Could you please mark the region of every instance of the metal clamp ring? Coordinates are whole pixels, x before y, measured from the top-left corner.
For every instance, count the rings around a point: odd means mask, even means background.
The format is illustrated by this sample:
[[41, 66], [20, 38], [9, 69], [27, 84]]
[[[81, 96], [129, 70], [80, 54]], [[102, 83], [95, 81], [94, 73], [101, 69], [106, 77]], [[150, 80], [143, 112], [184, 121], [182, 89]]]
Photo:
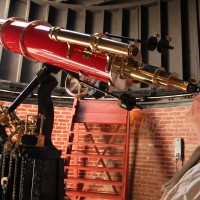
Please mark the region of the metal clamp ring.
[[98, 44], [101, 38], [105, 37], [105, 35], [100, 33], [96, 33], [92, 35], [91, 36], [90, 43], [89, 48], [90, 48], [92, 52], [96, 52], [98, 48]]
[[169, 76], [167, 81], [167, 85], [170, 89], [171, 82], [171, 79], [176, 78], [178, 78], [178, 74], [176, 72], [172, 72]]
[[160, 74], [162, 72], [166, 70], [162, 67], [159, 67], [155, 72], [153, 76], [153, 85], [156, 87], [158, 85], [158, 81], [157, 78]]
[[120, 73], [120, 78], [122, 79], [126, 79], [126, 76], [124, 74], [124, 69], [125, 61], [123, 63], [122, 61], [120, 67], [120, 71], [119, 75]]
[[48, 36], [49, 36], [49, 38], [55, 41], [59, 41], [57, 39], [57, 35], [61, 28], [62, 27], [53, 27], [51, 28], [50, 28]]
[[22, 31], [20, 35], [20, 41], [19, 46], [20, 44], [20, 49], [24, 57], [25, 57], [29, 60], [34, 62], [38, 62], [38, 61], [34, 59], [29, 56], [27, 51], [25, 47], [24, 40], [27, 32], [30, 28], [40, 25], [47, 25], [52, 26], [48, 23], [43, 21], [37, 20], [36, 21], [30, 22]]

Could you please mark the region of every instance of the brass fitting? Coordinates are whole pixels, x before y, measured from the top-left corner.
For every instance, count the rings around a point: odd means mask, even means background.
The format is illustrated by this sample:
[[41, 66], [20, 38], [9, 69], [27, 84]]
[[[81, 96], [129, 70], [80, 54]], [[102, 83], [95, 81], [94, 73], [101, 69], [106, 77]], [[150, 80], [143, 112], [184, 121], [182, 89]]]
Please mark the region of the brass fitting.
[[9, 177], [2, 177], [1, 181], [1, 185], [4, 189], [5, 188], [8, 186], [8, 181], [9, 183], [8, 178]]

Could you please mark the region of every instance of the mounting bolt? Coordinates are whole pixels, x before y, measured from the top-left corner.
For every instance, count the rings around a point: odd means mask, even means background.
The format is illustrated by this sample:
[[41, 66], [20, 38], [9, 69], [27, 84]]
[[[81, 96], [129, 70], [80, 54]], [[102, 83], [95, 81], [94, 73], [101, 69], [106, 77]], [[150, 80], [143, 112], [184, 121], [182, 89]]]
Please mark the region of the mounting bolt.
[[173, 39], [169, 36], [166, 36], [166, 38], [170, 43], [172, 40]]
[[155, 33], [154, 32], [153, 37], [157, 37], [156, 38], [160, 36], [159, 33]]

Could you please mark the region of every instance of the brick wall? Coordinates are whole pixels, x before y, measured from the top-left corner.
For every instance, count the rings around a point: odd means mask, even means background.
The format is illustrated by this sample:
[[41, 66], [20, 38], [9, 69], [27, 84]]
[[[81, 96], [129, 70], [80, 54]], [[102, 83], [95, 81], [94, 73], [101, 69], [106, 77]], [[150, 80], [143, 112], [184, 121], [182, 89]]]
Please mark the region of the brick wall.
[[[60, 150], [62, 150], [64, 156], [67, 138], [67, 130], [68, 132], [71, 116], [72, 108], [64, 107], [59, 107], [55, 106], [54, 109], [55, 120], [54, 121], [54, 127], [52, 135], [52, 139], [55, 146]], [[18, 117], [22, 120], [25, 120], [26, 115], [37, 115], [38, 107], [37, 105], [23, 104], [22, 104], [16, 109], [16, 113]], [[12, 104], [9, 102], [0, 101], [0, 105], [9, 106]]]
[[[184, 150], [185, 158], [182, 164], [181, 162], [177, 163], [179, 168], [187, 161], [193, 151], [198, 145], [196, 133], [195, 132], [186, 116], [189, 112], [190, 106], [176, 106], [172, 107], [150, 108], [139, 110], [134, 110], [130, 112], [131, 118], [130, 162], [129, 179], [129, 195], [128, 200], [155, 200], [160, 199], [162, 193], [160, 189], [163, 183], [173, 176], [176, 169], [174, 161], [174, 142], [175, 138], [180, 137], [184, 139], [185, 147], [185, 152]], [[55, 119], [54, 128], [52, 136], [53, 142], [57, 148], [62, 150], [64, 155], [67, 138], [67, 134], [70, 122], [72, 112], [72, 108], [60, 107], [55, 106]], [[26, 114], [33, 115], [37, 114], [37, 105], [21, 104], [16, 111], [20, 119], [24, 119]], [[9, 102], [0, 101], [0, 103], [9, 106]]]
[[153, 108], [141, 110], [135, 110], [131, 112], [131, 139], [130, 162], [130, 170], [129, 193], [129, 199], [146, 200], [155, 200], [160, 199], [162, 193], [160, 190], [161, 186], [171, 177], [172, 177], [176, 170], [174, 159], [174, 140], [179, 137], [184, 139], [185, 147], [185, 158], [183, 162], [178, 163], [179, 168], [187, 161], [193, 151], [198, 146], [197, 136], [187, 117], [190, 107], [191, 106], [179, 106], [177, 107]]

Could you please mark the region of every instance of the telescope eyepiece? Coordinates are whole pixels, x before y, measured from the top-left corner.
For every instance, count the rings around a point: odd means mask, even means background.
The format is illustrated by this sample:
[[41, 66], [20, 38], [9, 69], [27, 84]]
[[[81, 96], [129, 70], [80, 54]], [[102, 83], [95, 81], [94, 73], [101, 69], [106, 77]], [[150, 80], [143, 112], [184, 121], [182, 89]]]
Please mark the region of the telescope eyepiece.
[[190, 83], [189, 83], [187, 87], [187, 92], [192, 93], [194, 93], [198, 91], [198, 86], [196, 84]]

